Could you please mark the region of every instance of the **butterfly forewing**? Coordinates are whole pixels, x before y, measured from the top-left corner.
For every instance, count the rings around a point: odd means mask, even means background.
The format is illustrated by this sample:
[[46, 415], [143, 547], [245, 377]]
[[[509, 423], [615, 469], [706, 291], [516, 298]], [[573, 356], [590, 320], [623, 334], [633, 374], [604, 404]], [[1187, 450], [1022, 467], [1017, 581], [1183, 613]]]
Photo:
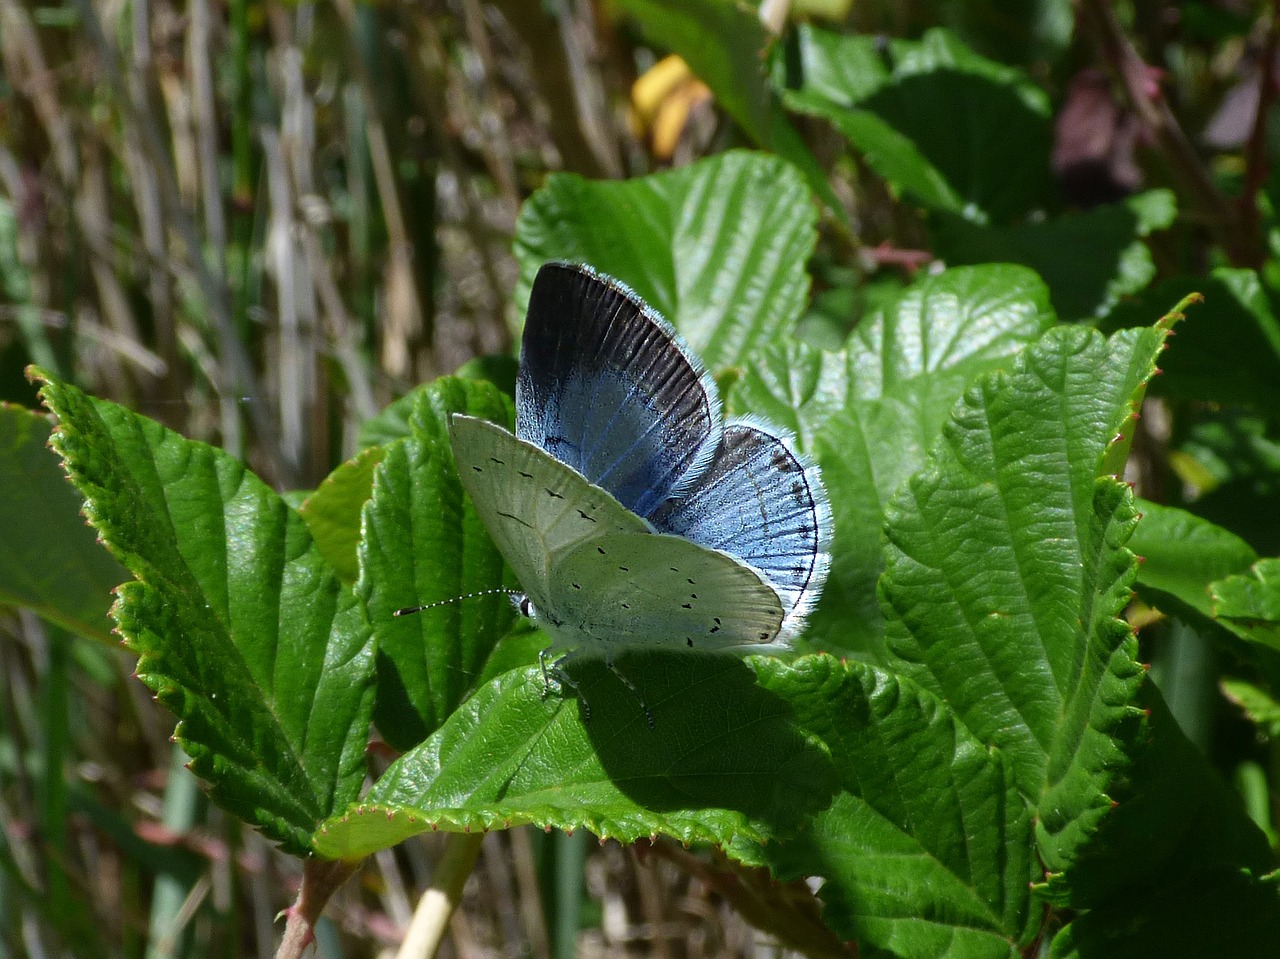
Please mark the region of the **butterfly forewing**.
[[623, 507], [608, 494], [538, 448], [523, 442], [495, 423], [456, 414], [450, 418], [451, 443], [461, 480], [491, 536], [536, 607], [552, 607], [553, 557], [605, 533], [647, 532], [646, 523]]
[[687, 351], [673, 329], [626, 287], [585, 267], [549, 263], [539, 271], [532, 289], [524, 333], [516, 393], [518, 437], [539, 446], [615, 496], [625, 507], [643, 516], [696, 479], [718, 444], [723, 423], [714, 384], [696, 357]]

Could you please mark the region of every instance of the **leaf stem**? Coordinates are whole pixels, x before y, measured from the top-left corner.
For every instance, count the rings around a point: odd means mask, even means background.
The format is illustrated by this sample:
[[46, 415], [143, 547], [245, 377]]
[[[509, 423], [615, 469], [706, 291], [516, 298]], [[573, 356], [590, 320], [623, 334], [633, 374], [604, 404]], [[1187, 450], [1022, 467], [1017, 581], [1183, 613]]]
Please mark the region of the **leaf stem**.
[[314, 858], [305, 861], [302, 883], [296, 902], [285, 911], [286, 919], [285, 933], [276, 954], [276, 959], [299, 959], [308, 946], [313, 942], [315, 925], [330, 897], [359, 868], [360, 860], [330, 860]]
[[405, 937], [396, 955], [396, 959], [427, 959], [436, 955], [451, 917], [460, 903], [463, 887], [473, 869], [484, 837], [483, 833], [453, 833], [448, 836], [448, 842], [434, 874], [432, 884], [421, 897]]

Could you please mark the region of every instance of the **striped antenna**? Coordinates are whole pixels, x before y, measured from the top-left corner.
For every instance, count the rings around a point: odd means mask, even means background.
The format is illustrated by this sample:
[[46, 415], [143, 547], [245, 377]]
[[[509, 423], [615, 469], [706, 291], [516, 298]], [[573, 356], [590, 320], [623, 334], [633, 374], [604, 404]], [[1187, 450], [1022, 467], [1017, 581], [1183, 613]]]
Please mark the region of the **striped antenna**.
[[497, 594], [504, 594], [510, 597], [522, 595], [519, 590], [504, 588], [491, 588], [454, 597], [450, 599], [435, 602], [428, 604], [397, 609], [393, 612], [393, 616], [399, 617], [414, 614], [468, 599]]

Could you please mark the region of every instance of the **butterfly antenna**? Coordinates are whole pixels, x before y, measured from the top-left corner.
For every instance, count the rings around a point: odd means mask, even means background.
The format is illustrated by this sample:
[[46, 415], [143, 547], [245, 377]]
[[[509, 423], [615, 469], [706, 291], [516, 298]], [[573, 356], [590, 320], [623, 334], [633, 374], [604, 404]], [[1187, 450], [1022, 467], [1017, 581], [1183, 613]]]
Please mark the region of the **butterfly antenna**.
[[418, 613], [439, 607], [448, 605], [468, 599], [498, 594], [510, 596], [518, 595], [521, 591], [507, 588], [491, 588], [457, 596], [452, 598], [423, 605], [401, 608], [394, 611], [393, 616], [399, 617]]

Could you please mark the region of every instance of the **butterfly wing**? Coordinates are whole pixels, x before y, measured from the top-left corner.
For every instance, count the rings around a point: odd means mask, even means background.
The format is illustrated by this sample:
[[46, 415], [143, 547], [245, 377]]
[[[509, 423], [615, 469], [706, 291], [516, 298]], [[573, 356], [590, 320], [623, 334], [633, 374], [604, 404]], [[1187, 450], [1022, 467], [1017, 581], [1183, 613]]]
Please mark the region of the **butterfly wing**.
[[673, 329], [626, 287], [585, 267], [552, 262], [540, 268], [531, 291], [516, 389], [517, 437], [540, 447], [610, 493], [635, 514], [646, 516], [667, 498], [686, 490], [710, 461], [721, 437], [722, 422], [716, 386]]
[[785, 615], [777, 594], [757, 573], [730, 557], [676, 536], [659, 535], [606, 492], [538, 449], [488, 421], [456, 414], [450, 418], [451, 441], [460, 476], [483, 522], [534, 604], [539, 622], [561, 647], [605, 651], [611, 647], [678, 646], [707, 650], [766, 643], [776, 637]]
[[739, 420], [726, 426], [722, 442], [711, 465], [683, 497], [666, 502], [650, 518], [660, 532], [682, 536], [702, 546], [734, 555], [760, 572], [780, 596], [785, 615], [780, 638], [795, 634], [819, 593], [829, 568], [828, 533], [830, 526], [830, 505], [815, 468], [793, 452], [784, 433], [759, 423]]
[[702, 547], [681, 537], [657, 534], [616, 533], [593, 538], [556, 557], [552, 572], [557, 617], [583, 634], [570, 644], [581, 650], [599, 649], [607, 653], [609, 647], [667, 647], [711, 651], [769, 643], [777, 637], [785, 614], [778, 596], [754, 571], [729, 556]]
[[621, 506], [614, 498], [538, 448], [515, 437], [502, 427], [477, 418], [454, 414], [449, 422], [451, 444], [461, 480], [489, 533], [537, 609], [552, 609], [552, 570], [555, 557], [605, 533], [648, 533], [648, 524]]

